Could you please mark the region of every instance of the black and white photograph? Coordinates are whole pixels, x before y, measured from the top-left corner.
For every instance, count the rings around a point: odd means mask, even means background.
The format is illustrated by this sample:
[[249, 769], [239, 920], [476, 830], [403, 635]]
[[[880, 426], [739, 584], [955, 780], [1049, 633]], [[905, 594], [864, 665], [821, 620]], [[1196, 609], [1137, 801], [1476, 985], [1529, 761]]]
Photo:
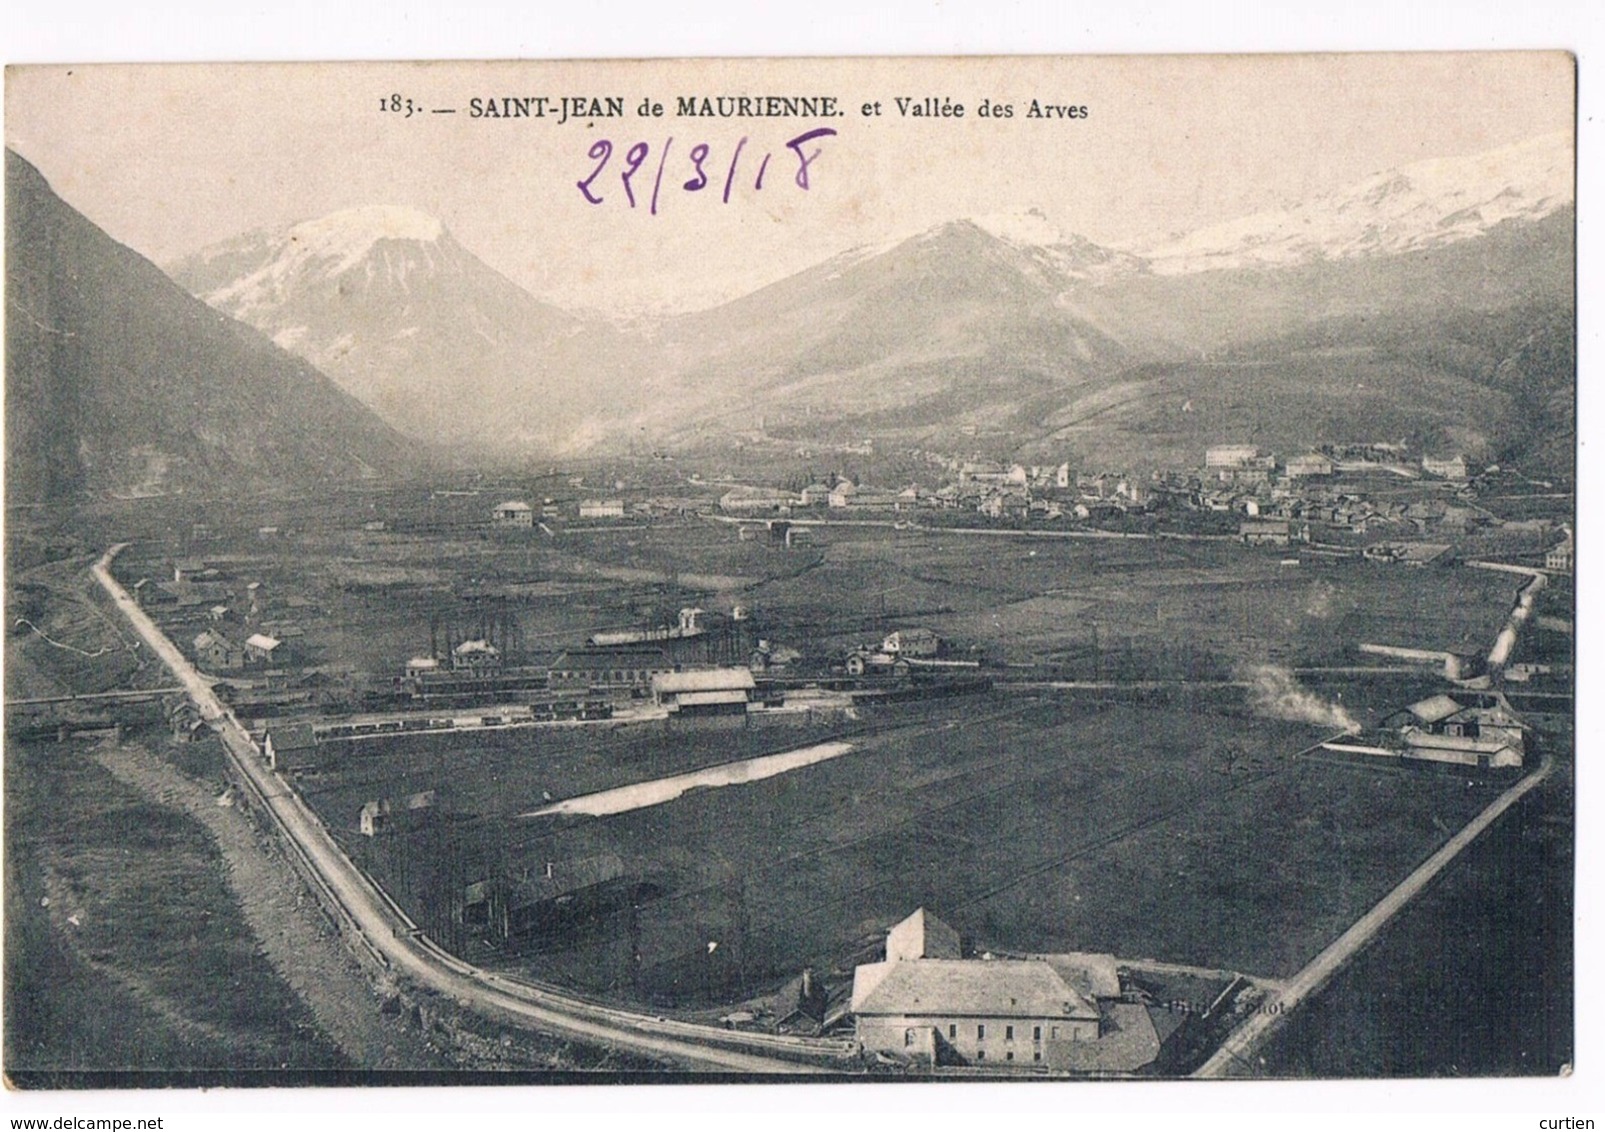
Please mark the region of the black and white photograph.
[[5, 72], [4, 1076], [12, 1089], [696, 1082], [966, 1083], [1561, 1078], [1573, 1072], [1577, 461], [1576, 58], [1562, 50], [1323, 54], [22, 65]]

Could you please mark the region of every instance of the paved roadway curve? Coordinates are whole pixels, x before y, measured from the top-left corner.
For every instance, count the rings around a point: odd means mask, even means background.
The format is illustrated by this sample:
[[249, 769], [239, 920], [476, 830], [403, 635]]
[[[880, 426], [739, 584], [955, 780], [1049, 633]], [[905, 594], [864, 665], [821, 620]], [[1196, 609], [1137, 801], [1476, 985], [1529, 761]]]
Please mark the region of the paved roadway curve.
[[[265, 765], [253, 740], [196, 669], [111, 575], [110, 563], [126, 544], [117, 544], [94, 565], [92, 573], [133, 627], [166, 665], [220, 735], [230, 759], [266, 805], [296, 849], [371, 948], [395, 972], [499, 1022], [525, 1026], [546, 1033], [593, 1042], [702, 1070], [759, 1074], [809, 1074], [851, 1069], [845, 1061], [834, 1070], [821, 1061], [850, 1052], [847, 1043], [735, 1032], [635, 1014], [590, 1003], [479, 969], [446, 953], [421, 933], [344, 854], [322, 823], [277, 774]], [[812, 1065], [795, 1058], [812, 1058]]]
[[1233, 1032], [1211, 1058], [1192, 1075], [1203, 1078], [1227, 1076], [1233, 1065], [1247, 1065], [1247, 1056], [1307, 998], [1318, 990], [1381, 931], [1387, 922], [1430, 883], [1458, 855], [1523, 796], [1542, 782], [1553, 770], [1553, 759], [1546, 754], [1536, 769], [1506, 790], [1288, 982], [1282, 992], [1265, 1003], [1277, 1005], [1277, 1013], [1255, 1013], [1248, 1022]]

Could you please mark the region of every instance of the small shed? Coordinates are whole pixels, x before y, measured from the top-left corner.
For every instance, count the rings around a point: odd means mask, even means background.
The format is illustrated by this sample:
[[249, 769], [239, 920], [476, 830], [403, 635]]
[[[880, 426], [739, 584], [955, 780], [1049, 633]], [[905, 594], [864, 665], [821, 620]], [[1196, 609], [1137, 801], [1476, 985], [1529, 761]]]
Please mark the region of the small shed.
[[389, 825], [390, 803], [386, 798], [365, 802], [359, 813], [359, 830], [362, 836], [375, 837]]
[[312, 728], [309, 724], [298, 723], [272, 727], [264, 736], [262, 747], [264, 757], [271, 768], [288, 771], [305, 769], [317, 763], [317, 742]]
[[261, 633], [255, 633], [248, 637], [245, 643], [245, 652], [247, 661], [253, 663], [267, 663], [279, 658], [282, 642], [277, 638]]

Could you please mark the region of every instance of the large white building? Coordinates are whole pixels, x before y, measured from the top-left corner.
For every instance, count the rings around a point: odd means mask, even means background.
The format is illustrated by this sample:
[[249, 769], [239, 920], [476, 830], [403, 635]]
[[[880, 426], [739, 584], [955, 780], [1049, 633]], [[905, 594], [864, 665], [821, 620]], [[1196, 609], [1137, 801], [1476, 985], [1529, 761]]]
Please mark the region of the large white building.
[[1451, 480], [1466, 480], [1469, 476], [1469, 468], [1463, 455], [1456, 455], [1445, 458], [1436, 458], [1424, 455], [1421, 460], [1422, 471], [1429, 475]]
[[1085, 1063], [1069, 1047], [1100, 1040], [1102, 1017], [1097, 1001], [1070, 984], [1060, 966], [1043, 959], [962, 959], [957, 931], [922, 908], [888, 931], [885, 961], [856, 967], [851, 1004], [858, 1039], [864, 1048], [931, 1063], [1058, 1068], [1082, 1067]]
[[1295, 478], [1318, 476], [1330, 476], [1334, 470], [1334, 464], [1330, 457], [1318, 452], [1313, 452], [1288, 457], [1284, 468], [1288, 477]]
[[579, 505], [578, 514], [581, 519], [610, 519], [623, 518], [625, 514], [625, 508], [622, 500], [611, 499], [609, 500], [590, 500], [582, 501]]
[[1257, 446], [1253, 445], [1230, 444], [1212, 446], [1206, 449], [1205, 466], [1210, 469], [1233, 469], [1249, 467], [1258, 459], [1260, 454]]

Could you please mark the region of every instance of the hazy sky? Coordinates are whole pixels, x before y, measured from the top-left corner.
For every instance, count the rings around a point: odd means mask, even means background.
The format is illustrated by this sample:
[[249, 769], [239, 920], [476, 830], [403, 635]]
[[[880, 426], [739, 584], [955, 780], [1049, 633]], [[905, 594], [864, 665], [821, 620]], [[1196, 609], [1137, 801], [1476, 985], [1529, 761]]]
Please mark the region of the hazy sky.
[[[1308, 196], [1415, 159], [1470, 153], [1573, 127], [1573, 61], [1564, 54], [1240, 56], [552, 63], [481, 63], [25, 68], [7, 72], [6, 143], [38, 166], [59, 194], [118, 239], [161, 263], [252, 228], [276, 228], [336, 210], [379, 203], [410, 206], [438, 216], [465, 247], [540, 296], [576, 307], [700, 306], [786, 275], [852, 246], [886, 241], [956, 217], [1039, 208], [1060, 228], [1109, 244], [1190, 228]], [[676, 117], [680, 96], [834, 95], [844, 116], [829, 119]], [[516, 96], [566, 97], [622, 97], [627, 116], [603, 121], [471, 119], [469, 100]], [[786, 140], [823, 125], [839, 134], [814, 141], [808, 192], [794, 185], [798, 163]], [[965, 106], [963, 119], [900, 116], [895, 99], [949, 99]], [[588, 202], [576, 184], [596, 166], [587, 151], [602, 138], [615, 146]], [[629, 209], [619, 176], [631, 145], [649, 144], [632, 185], [639, 207]], [[1024, 116], [1031, 102], [1086, 108], [1086, 118], [1034, 120]], [[687, 193], [692, 146], [706, 142], [708, 188]], [[722, 200], [729, 160], [739, 138], [747, 137], [727, 204]], [[414, 116], [378, 109], [391, 93], [414, 99]], [[1012, 119], [977, 114], [982, 99], [1013, 104]], [[665, 141], [670, 140], [655, 216], [648, 206]], [[664, 103], [661, 119], [635, 116], [644, 97]], [[752, 189], [763, 154], [772, 154], [762, 193]], [[879, 101], [880, 117], [860, 113]]]

